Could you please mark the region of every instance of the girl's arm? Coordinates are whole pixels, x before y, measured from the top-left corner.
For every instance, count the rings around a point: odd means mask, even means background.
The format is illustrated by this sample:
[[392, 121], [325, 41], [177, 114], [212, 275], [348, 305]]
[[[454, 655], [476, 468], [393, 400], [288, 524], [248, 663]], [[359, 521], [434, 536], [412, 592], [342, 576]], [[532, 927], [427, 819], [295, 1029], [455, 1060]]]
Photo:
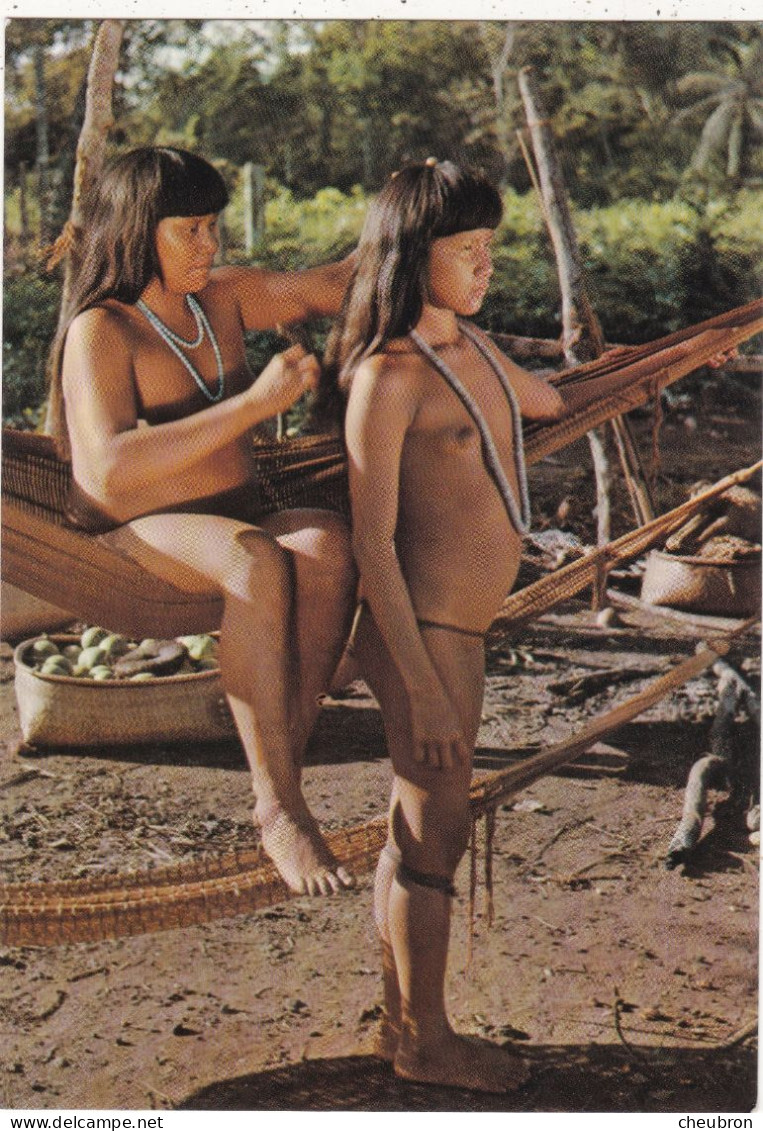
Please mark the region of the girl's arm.
[[564, 401], [556, 389], [545, 379], [520, 367], [499, 350], [494, 341], [484, 335], [491, 350], [499, 357], [505, 372], [508, 377], [518, 402], [522, 417], [529, 420], [537, 420], [556, 419], [563, 415], [565, 408]]
[[556, 389], [545, 379], [522, 368], [501, 354], [501, 359], [517, 398], [523, 418], [530, 420], [547, 420], [556, 419], [563, 415], [565, 408], [564, 401]]
[[408, 693], [412, 718], [414, 759], [433, 767], [447, 769], [468, 757], [461, 726], [424, 645], [395, 546], [399, 493], [400, 462], [405, 435], [417, 411], [417, 398], [404, 371], [384, 357], [375, 356], [362, 363], [354, 377], [346, 418], [346, 443], [348, 453], [354, 551], [360, 574], [363, 594]]
[[285, 409], [317, 382], [318, 366], [314, 358], [297, 345], [274, 357], [251, 388], [191, 416], [148, 428], [138, 427], [130, 335], [123, 316], [115, 309], [95, 308], [79, 314], [68, 331], [64, 353], [62, 377], [75, 478], [86, 489], [93, 491], [115, 519], [125, 521], [140, 511], [171, 505], [188, 497], [188, 479], [197, 464], [226, 447], [258, 423]]
[[281, 272], [252, 267], [222, 267], [213, 272], [213, 281], [225, 289], [238, 304], [244, 330], [262, 330], [275, 328], [278, 323], [287, 324], [324, 316], [334, 316], [339, 313], [343, 297], [351, 276], [355, 261], [355, 251], [341, 261], [293, 272]]

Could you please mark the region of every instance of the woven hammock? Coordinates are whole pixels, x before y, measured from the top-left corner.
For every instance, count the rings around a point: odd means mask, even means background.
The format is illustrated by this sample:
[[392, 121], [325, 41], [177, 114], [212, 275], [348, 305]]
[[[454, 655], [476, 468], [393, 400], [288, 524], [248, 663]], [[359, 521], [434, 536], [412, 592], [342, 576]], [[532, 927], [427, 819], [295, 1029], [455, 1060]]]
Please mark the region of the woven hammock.
[[[5, 431], [3, 447], [3, 525], [4, 579], [46, 600], [54, 599], [84, 618], [136, 635], [211, 629], [219, 621], [221, 602], [216, 596], [188, 595], [152, 577], [131, 561], [113, 553], [95, 538], [67, 529], [63, 517], [70, 468], [56, 459], [49, 438]], [[0, 941], [5, 945], [54, 945], [187, 926], [270, 906], [292, 894], [273, 867], [255, 849], [125, 876], [113, 875], [90, 880], [0, 885]], [[725, 350], [763, 330], [763, 303], [754, 303], [660, 341], [559, 375], [557, 380], [568, 411], [562, 420], [527, 429], [526, 454], [530, 464], [574, 441], [590, 429], [657, 396], [660, 390]], [[728, 649], [728, 640], [707, 646], [646, 689], [565, 742], [475, 784], [470, 792], [473, 817], [487, 816], [489, 838], [497, 804], [538, 777], [575, 758], [609, 730], [634, 717], [707, 666]], [[510, 597], [498, 617], [492, 634], [540, 614], [589, 585], [607, 566], [634, 556], [666, 536], [723, 491], [758, 472], [760, 463], [735, 475], [642, 528]], [[317, 505], [347, 508], [346, 469], [340, 441], [322, 437], [257, 446], [258, 462], [274, 503], [284, 507]], [[327, 843], [339, 862], [356, 874], [373, 867], [387, 835], [385, 818], [326, 834]]]
[[[96, 537], [67, 527], [64, 515], [72, 468], [57, 458], [51, 438], [4, 429], [2, 449], [2, 505], [3, 579], [38, 598], [55, 604], [89, 623], [100, 623], [130, 636], [168, 637], [220, 627], [222, 600], [216, 592], [190, 593], [152, 575], [126, 555], [113, 550]], [[691, 372], [719, 352], [730, 349], [763, 330], [763, 301], [758, 301], [654, 342], [564, 372], [553, 378], [567, 407], [564, 417], [549, 424], [529, 424], [525, 436], [526, 459], [529, 465], [577, 440], [589, 430], [656, 397], [662, 389]], [[346, 460], [340, 438], [331, 435], [255, 443], [256, 461], [265, 504], [276, 509], [320, 505], [345, 512], [348, 508]]]
[[[260, 910], [293, 896], [271, 863], [263, 862], [257, 850], [248, 850], [148, 871], [69, 881], [0, 885], [0, 945], [59, 945], [191, 926], [230, 916]], [[503, 770], [485, 776], [471, 787], [470, 798], [473, 820], [488, 817], [488, 838], [494, 828], [496, 807], [540, 777], [574, 760], [611, 730], [631, 720], [703, 670], [728, 651], [733, 639], [751, 628], [754, 622], [747, 620], [725, 638], [703, 645], [696, 653], [651, 682], [646, 689], [591, 722], [568, 739]], [[374, 867], [387, 836], [387, 818], [378, 818], [357, 826], [327, 833], [325, 839], [338, 861], [358, 875]], [[490, 843], [486, 855], [486, 878], [490, 894]], [[476, 855], [472, 852], [472, 905], [476, 876]]]

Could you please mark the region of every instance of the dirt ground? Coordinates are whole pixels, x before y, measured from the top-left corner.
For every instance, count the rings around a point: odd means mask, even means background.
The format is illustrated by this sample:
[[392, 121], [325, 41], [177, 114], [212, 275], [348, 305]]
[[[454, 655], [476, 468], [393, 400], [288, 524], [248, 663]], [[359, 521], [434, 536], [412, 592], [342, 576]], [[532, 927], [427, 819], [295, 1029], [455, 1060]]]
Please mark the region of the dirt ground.
[[[689, 767], [706, 749], [717, 702], [717, 678], [710, 670], [601, 742], [571, 766], [539, 780], [499, 808], [494, 851], [494, 922], [488, 926], [480, 882], [469, 958], [468, 860], [460, 867], [448, 990], [453, 1021], [459, 1028], [520, 1047], [531, 1067], [530, 1082], [517, 1094], [500, 1097], [402, 1083], [372, 1051], [380, 1014], [380, 960], [372, 923], [370, 875], [350, 892], [330, 899], [296, 898], [255, 914], [158, 934], [56, 947], [6, 947], [0, 951], [0, 1104], [7, 1109], [120, 1109], [300, 1111], [748, 1112], [756, 1105], [758, 958], [758, 857], [739, 813], [714, 809], [692, 861], [668, 871], [664, 855], [680, 816]], [[0, 659], [0, 879], [22, 881], [126, 871], [254, 844], [246, 763], [236, 742], [189, 748], [50, 750], [38, 757], [19, 756], [11, 647], [1, 645]], [[492, 652], [476, 765], [480, 775], [563, 738], [592, 717], [635, 694], [727, 622], [670, 618], [629, 604], [603, 629], [583, 598], [549, 613]], [[325, 702], [304, 775], [307, 797], [325, 826], [351, 825], [385, 812], [390, 773], [378, 708], [360, 681]], [[690, 414], [674, 411], [663, 424], [663, 507], [683, 496], [688, 483], [746, 466], [759, 456], [759, 415], [748, 400], [716, 409], [698, 396]], [[533, 485], [540, 526], [554, 526], [563, 502], [572, 530], [590, 533], [592, 490], [584, 445], [534, 469]], [[733, 663], [754, 683], [759, 675], [759, 636], [754, 629], [733, 649]], [[559, 682], [602, 672], [611, 674], [585, 699]]]

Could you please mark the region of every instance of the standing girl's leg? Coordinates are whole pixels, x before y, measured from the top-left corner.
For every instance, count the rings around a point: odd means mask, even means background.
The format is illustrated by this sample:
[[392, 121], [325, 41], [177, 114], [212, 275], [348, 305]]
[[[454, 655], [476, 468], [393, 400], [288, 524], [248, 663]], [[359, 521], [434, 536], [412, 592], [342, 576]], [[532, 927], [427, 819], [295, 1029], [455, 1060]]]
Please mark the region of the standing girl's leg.
[[[450, 1027], [445, 1002], [445, 982], [450, 933], [453, 876], [467, 845], [470, 826], [468, 798], [471, 765], [444, 772], [426, 769], [413, 761], [405, 690], [369, 616], [359, 630], [356, 651], [381, 706], [395, 774], [390, 819], [390, 840], [378, 866], [375, 896], [376, 919], [384, 950], [386, 1025], [381, 1053], [394, 1054], [395, 1071], [409, 1079], [495, 1091], [512, 1090], [525, 1079], [524, 1068], [515, 1056], [487, 1042], [456, 1035]], [[428, 651], [462, 719], [466, 739], [473, 748], [480, 719], [484, 677], [484, 655], [481, 643], [437, 630], [424, 632]]]
[[[300, 704], [296, 684], [312, 687], [315, 680], [306, 652], [297, 656], [297, 618], [309, 601], [297, 588], [306, 571], [294, 565], [295, 551], [283, 548], [271, 533], [232, 519], [210, 516], [167, 514], [144, 517], [105, 536], [117, 548], [140, 561], [149, 570], [192, 592], [218, 588], [225, 598], [220, 637], [221, 676], [231, 710], [249, 762], [256, 801], [255, 814], [262, 824], [263, 845], [292, 890], [326, 894], [352, 881], [335, 863], [303, 799], [300, 782], [300, 763], [309, 711]], [[353, 600], [352, 567], [343, 555], [333, 516], [327, 516], [332, 533], [321, 540], [316, 521], [302, 539], [296, 525], [290, 536], [292, 544], [312, 547], [311, 572], [339, 575], [323, 589], [325, 601], [339, 624], [345, 622]], [[320, 662], [328, 666], [326, 652]]]

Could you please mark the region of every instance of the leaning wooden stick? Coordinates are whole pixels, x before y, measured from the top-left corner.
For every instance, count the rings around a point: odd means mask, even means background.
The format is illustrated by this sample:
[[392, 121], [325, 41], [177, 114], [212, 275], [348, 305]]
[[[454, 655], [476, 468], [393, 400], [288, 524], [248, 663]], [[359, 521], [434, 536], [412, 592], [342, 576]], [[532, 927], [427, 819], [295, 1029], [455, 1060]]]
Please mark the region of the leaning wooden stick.
[[698, 675], [728, 651], [734, 639], [757, 623], [757, 618], [750, 618], [722, 638], [699, 646], [697, 652], [663, 675], [659, 676], [641, 692], [591, 721], [576, 734], [540, 753], [502, 771], [498, 771], [479, 781], [471, 789], [470, 800], [473, 816], [479, 816], [544, 775], [568, 763], [587, 750], [609, 732], [638, 716], [678, 687]]
[[508, 630], [513, 630], [580, 592], [588, 586], [597, 583], [600, 571], [606, 573], [618, 564], [634, 559], [665, 538], [728, 489], [750, 479], [762, 469], [763, 460], [725, 477], [709, 488], [648, 523], [593, 551], [510, 595], [506, 600], [490, 628], [489, 637], [493, 638]]

